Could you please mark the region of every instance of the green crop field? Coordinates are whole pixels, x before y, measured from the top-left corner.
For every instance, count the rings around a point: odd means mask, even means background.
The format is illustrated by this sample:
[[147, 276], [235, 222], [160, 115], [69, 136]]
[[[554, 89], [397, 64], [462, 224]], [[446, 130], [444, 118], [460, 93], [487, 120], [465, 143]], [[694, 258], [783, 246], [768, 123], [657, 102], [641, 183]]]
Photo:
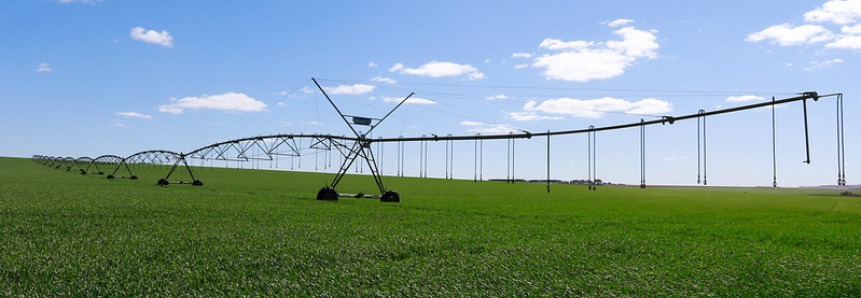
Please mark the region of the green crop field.
[[[552, 297], [683, 296], [808, 296], [812, 297], [861, 296], [861, 198], [840, 196], [838, 191], [754, 188], [651, 188], [603, 187], [589, 192], [585, 186], [555, 185], [548, 195], [544, 185], [385, 177], [386, 185], [402, 193], [402, 203], [382, 203], [377, 200], [344, 198], [336, 202], [317, 201], [315, 192], [332, 178], [331, 174], [225, 169], [201, 169], [194, 174], [206, 184], [200, 188], [188, 185], [155, 186], [165, 169], [135, 169], [140, 180], [111, 179], [54, 169], [25, 159], [0, 158], [0, 297], [220, 297], [356, 297], [379, 296], [408, 297], [497, 297], [548, 296]], [[338, 190], [344, 192], [373, 191], [373, 182], [368, 176], [347, 176]], [[186, 178], [186, 173], [176, 173], [172, 180]]]

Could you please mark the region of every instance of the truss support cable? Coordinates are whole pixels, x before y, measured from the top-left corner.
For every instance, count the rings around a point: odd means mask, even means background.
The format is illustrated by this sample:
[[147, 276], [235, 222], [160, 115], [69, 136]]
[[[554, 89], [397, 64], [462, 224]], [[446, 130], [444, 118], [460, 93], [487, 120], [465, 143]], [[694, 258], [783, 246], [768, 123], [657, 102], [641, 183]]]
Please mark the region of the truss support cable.
[[[646, 174], [645, 165], [646, 167], [645, 154], [646, 150], [645, 147], [646, 141], [645, 136], [646, 138], [645, 131], [645, 125], [641, 125], [640, 128], [640, 170], [641, 179], [640, 184], [640, 188], [646, 188], [646, 179], [645, 181]], [[641, 119], [641, 123], [644, 123], [644, 119]]]
[[[772, 130], [773, 164], [773, 187], [777, 187], [778, 186], [776, 174], [776, 133], [775, 106], [773, 105], [771, 106], [772, 112]], [[774, 102], [776, 97], [772, 96], [772, 102]]]

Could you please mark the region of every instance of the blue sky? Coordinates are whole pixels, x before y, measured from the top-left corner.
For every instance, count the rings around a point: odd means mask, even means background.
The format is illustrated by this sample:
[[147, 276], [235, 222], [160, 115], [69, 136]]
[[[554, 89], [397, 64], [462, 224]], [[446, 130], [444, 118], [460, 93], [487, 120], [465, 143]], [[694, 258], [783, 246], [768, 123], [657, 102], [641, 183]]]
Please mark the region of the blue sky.
[[[795, 92], [845, 93], [847, 177], [852, 184], [859, 123], [855, 117], [861, 43], [861, 1], [534, 1], [529, 3], [500, 1], [223, 1], [9, 0], [0, 5], [0, 156], [28, 157], [34, 154], [78, 157], [111, 154], [125, 156], [151, 148], [186, 152], [218, 141], [274, 133], [350, 133], [309, 79], [316, 76], [346, 113], [380, 117], [411, 91], [417, 94], [374, 133], [376, 137], [493, 133], [515, 130], [540, 131], [573, 129], [633, 122], [662, 115], [680, 115], [792, 96]], [[708, 118], [709, 181], [715, 185], [771, 185], [771, 110], [762, 109]], [[783, 186], [834, 184], [837, 178], [834, 98], [810, 104], [812, 165], [805, 164], [801, 103], [777, 107], [778, 181]], [[647, 181], [651, 184], [696, 184], [696, 121], [647, 128]], [[598, 177], [611, 182], [639, 184], [639, 130], [598, 133]], [[572, 135], [552, 139], [552, 177], [560, 179], [586, 178], [586, 135]], [[516, 177], [544, 178], [546, 140], [542, 140], [517, 141]], [[505, 141], [485, 142], [485, 178], [505, 177]], [[473, 178], [473, 142], [456, 142], [454, 177]], [[431, 144], [430, 176], [444, 177], [444, 143]], [[407, 144], [407, 174], [418, 175], [418, 144]], [[384, 158], [384, 173], [394, 173], [393, 144]]]

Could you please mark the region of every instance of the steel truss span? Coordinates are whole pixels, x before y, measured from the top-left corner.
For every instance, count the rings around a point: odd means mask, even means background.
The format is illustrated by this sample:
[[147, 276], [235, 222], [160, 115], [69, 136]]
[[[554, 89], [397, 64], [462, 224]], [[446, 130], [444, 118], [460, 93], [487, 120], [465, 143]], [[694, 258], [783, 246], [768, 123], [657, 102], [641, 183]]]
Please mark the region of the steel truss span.
[[[381, 119], [343, 115], [319, 83], [318, 87], [354, 134], [353, 136], [338, 136], [327, 134], [277, 134], [249, 137], [211, 144], [185, 153], [165, 150], [146, 150], [124, 157], [113, 155], [74, 158], [42, 155], [33, 155], [32, 160], [37, 163], [57, 169], [83, 174], [107, 175], [106, 179], [139, 179], [132, 171], [133, 166], [150, 165], [164, 165], [168, 170], [165, 176], [157, 181], [156, 185], [184, 184], [202, 186], [203, 182], [195, 178], [192, 164], [197, 160], [204, 166], [206, 161], [238, 162], [268, 161], [277, 163], [280, 157], [301, 157], [304, 148], [329, 157], [331, 166], [331, 154], [336, 151], [343, 159], [332, 182], [319, 190], [317, 198], [321, 200], [336, 200], [340, 197], [377, 198], [384, 202], [400, 202], [400, 195], [396, 192], [385, 188], [379, 170], [379, 165], [374, 156], [372, 144], [377, 143], [377, 150], [380, 155], [380, 144], [394, 142], [398, 144], [398, 176], [403, 176], [403, 142], [418, 142], [423, 145], [430, 141], [446, 141], [447, 151], [454, 141], [475, 141], [476, 156], [480, 155], [478, 144], [484, 140], [495, 140], [506, 139], [510, 141], [535, 137], [547, 137], [548, 193], [550, 189], [550, 137], [555, 136], [588, 133], [591, 141], [596, 132], [637, 127], [641, 128], [641, 188], [645, 188], [645, 127], [653, 125], [671, 125], [678, 121], [694, 120], [698, 122], [698, 183], [706, 184], [706, 161], [705, 121], [707, 117], [802, 101], [804, 105], [805, 139], [808, 145], [806, 149], [806, 163], [810, 163], [810, 154], [807, 121], [807, 100], [818, 101], [823, 98], [836, 98], [837, 108], [837, 133], [838, 185], [846, 185], [843, 115], [843, 93], [836, 93], [821, 95], [816, 92], [805, 92], [794, 97], [711, 111], [700, 110], [696, 113], [676, 116], [663, 116], [659, 119], [600, 127], [591, 126], [583, 129], [538, 132], [534, 133], [525, 131], [491, 135], [459, 135], [379, 138], [373, 139], [366, 136], [402, 104], [410, 98], [412, 93]], [[340, 194], [334, 189], [358, 159], [364, 160], [381, 195], [349, 194]], [[594, 174], [596, 166], [590, 163], [588, 187], [594, 190], [600, 182]], [[171, 177], [179, 168], [189, 174], [190, 181], [170, 181]], [[367, 133], [360, 134], [353, 125], [369, 125], [371, 120], [376, 122]], [[513, 168], [508, 174], [511, 183], [515, 182]], [[595, 149], [590, 146], [590, 160], [594, 159]], [[773, 186], [777, 187], [776, 160]], [[348, 116], [354, 118], [354, 124], [347, 120]], [[702, 167], [702, 181], [699, 176]]]

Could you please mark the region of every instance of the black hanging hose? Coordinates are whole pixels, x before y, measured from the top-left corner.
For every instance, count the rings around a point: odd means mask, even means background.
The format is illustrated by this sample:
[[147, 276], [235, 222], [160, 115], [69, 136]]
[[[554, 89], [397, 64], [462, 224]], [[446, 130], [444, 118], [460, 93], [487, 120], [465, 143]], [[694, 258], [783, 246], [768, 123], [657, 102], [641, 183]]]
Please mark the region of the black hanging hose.
[[[587, 177], [588, 189], [591, 190], [592, 188], [593, 181], [592, 180], [592, 146], [591, 147], [592, 136], [593, 132], [589, 131], [588, 133], [587, 131]], [[591, 125], [590, 128], [592, 127]]]
[[[640, 188], [646, 188], [645, 175], [645, 164], [646, 166], [645, 159], [645, 125], [640, 126], [640, 162], [641, 172], [640, 170], [641, 177], [641, 181]], [[641, 119], [641, 123], [643, 123], [645, 119]]]
[[[698, 112], [697, 123], [698, 133], [697, 135], [698, 139], [698, 169], [697, 184], [702, 183], [703, 185], [707, 185], [707, 158], [706, 125], [705, 110], [700, 109]], [[700, 180], [700, 173], [702, 173], [702, 180]], [[699, 167], [702, 166], [702, 169]]]
[[[775, 106], [773, 105], [771, 106], [772, 110], [772, 132], [773, 154], [773, 187], [777, 187], [776, 168], [776, 129], [775, 110]], [[776, 97], [772, 97], [772, 102], [774, 102]]]
[[837, 95], [837, 101], [836, 105], [837, 109], [837, 135], [838, 163], [838, 185], [846, 185], [845, 170], [845, 149], [844, 126], [843, 97], [843, 93]]
[[550, 164], [551, 160], [550, 155], [551, 154], [550, 147], [550, 138], [549, 131], [548, 129], [547, 142], [547, 192], [550, 193]]

